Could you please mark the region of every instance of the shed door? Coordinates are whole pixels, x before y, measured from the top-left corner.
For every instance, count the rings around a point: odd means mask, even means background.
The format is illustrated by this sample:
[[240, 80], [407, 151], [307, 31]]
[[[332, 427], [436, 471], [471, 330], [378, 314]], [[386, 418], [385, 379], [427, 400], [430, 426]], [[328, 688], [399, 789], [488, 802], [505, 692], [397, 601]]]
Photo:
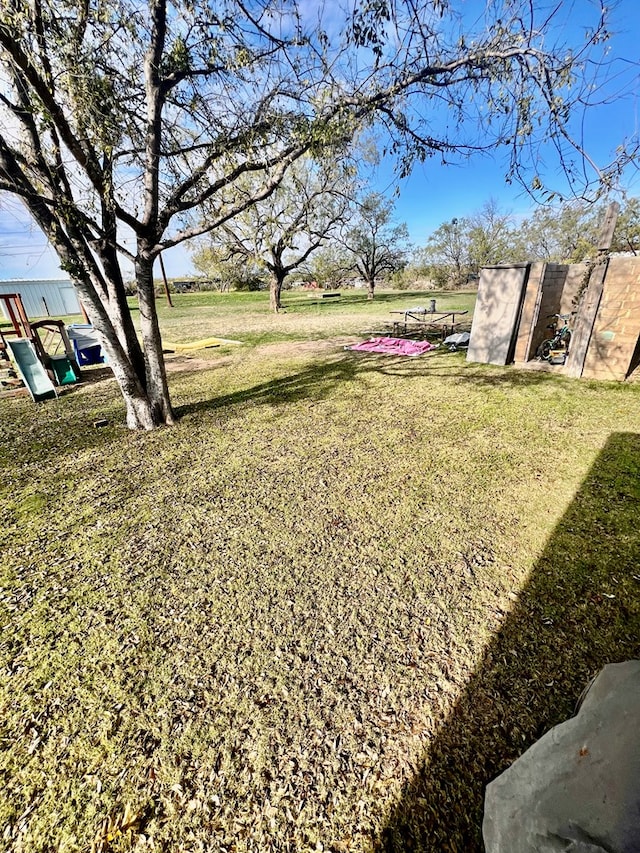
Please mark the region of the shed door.
[[485, 268], [481, 270], [477, 299], [473, 317], [470, 342], [467, 355], [467, 361], [504, 365], [513, 360], [515, 344], [525, 287], [529, 270], [529, 264], [515, 267], [505, 267]]

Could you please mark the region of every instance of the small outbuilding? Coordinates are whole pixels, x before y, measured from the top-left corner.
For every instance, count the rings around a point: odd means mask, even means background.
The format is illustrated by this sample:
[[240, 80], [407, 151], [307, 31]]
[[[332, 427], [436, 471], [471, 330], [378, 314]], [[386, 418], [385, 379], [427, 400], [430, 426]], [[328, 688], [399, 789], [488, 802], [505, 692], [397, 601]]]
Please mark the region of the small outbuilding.
[[550, 338], [549, 318], [571, 320], [569, 349], [559, 360], [548, 363], [563, 365], [561, 372], [568, 376], [620, 381], [628, 379], [640, 365], [640, 256], [610, 255], [609, 251], [620, 205], [614, 202], [609, 205], [596, 247], [597, 253], [591, 262], [568, 265], [540, 262], [482, 268], [467, 360], [502, 365], [514, 362], [524, 364], [536, 360], [542, 341]]
[[[0, 294], [7, 294], [18, 293], [21, 297], [26, 313], [30, 318], [49, 317], [61, 317], [71, 315], [78, 315], [82, 312], [76, 292], [70, 279], [24, 280], [14, 279], [0, 281]], [[0, 300], [0, 309], [6, 319], [10, 319], [3, 304]]]
[[[540, 262], [482, 268], [467, 360], [502, 365], [513, 363], [524, 364], [535, 361], [539, 345], [549, 334], [549, 318], [557, 314], [576, 314], [571, 326], [577, 330], [589, 304], [589, 292], [584, 288], [592, 272], [587, 264], [564, 265]], [[573, 334], [567, 364], [556, 372], [583, 378], [624, 381], [640, 366], [640, 257], [607, 257], [596, 270], [601, 276], [600, 290], [592, 301], [592, 315], [583, 322], [582, 356], [576, 367], [572, 362], [578, 342], [577, 334]]]

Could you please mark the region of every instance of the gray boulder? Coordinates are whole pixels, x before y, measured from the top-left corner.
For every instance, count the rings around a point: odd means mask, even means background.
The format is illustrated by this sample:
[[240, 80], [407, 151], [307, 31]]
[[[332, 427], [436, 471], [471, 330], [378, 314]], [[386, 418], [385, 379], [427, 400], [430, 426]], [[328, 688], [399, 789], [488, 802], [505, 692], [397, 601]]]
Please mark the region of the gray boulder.
[[483, 834], [487, 853], [640, 853], [640, 660], [606, 666], [591, 684], [575, 717], [553, 728], [489, 785], [486, 790]]

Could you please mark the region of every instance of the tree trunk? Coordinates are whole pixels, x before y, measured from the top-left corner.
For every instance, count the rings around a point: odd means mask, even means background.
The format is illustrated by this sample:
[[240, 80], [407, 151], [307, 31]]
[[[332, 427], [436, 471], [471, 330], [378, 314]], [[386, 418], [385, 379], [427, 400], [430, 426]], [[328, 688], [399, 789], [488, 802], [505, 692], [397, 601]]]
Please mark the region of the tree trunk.
[[144, 354], [139, 341], [127, 299], [122, 273], [115, 254], [110, 246], [106, 246], [101, 253], [102, 262], [107, 284], [107, 295], [109, 302], [109, 317], [119, 340], [143, 388], [146, 374]]
[[126, 423], [131, 430], [140, 429], [151, 430], [162, 423], [156, 419], [147, 392], [139, 377], [134, 370], [128, 354], [117, 339], [112, 328], [102, 329], [95, 325], [102, 334], [110, 366], [119, 385], [126, 406]]
[[146, 371], [146, 394], [153, 426], [170, 425], [176, 421], [170, 401], [159, 326], [156, 307], [153, 277], [153, 260], [137, 257], [136, 264], [136, 280], [140, 314], [140, 319]]
[[368, 279], [366, 283], [367, 285], [367, 300], [374, 300], [375, 283], [375, 279]]
[[[153, 289], [152, 265], [147, 262], [136, 268], [138, 274], [138, 297], [140, 305], [141, 330], [144, 350], [140, 345], [124, 292], [124, 288], [117, 267], [115, 276], [109, 278], [106, 294], [102, 292], [96, 284], [75, 277], [75, 284], [82, 301], [88, 308], [91, 322], [100, 335], [111, 367], [124, 399], [126, 410], [126, 423], [129, 428], [151, 430], [158, 426], [175, 423], [169, 397]], [[110, 266], [105, 263], [105, 271]]]
[[83, 301], [89, 308], [91, 322], [100, 335], [112, 370], [120, 388], [126, 406], [126, 423], [129, 428], [150, 430], [164, 423], [173, 423], [173, 416], [167, 420], [159, 416], [152, 402], [146, 364], [146, 353], [143, 355], [128, 308], [112, 301], [105, 306], [98, 297], [94, 288], [83, 282], [76, 281], [76, 287]]
[[270, 310], [277, 314], [282, 307], [281, 296], [282, 288], [285, 276], [274, 273], [271, 278], [270, 285]]

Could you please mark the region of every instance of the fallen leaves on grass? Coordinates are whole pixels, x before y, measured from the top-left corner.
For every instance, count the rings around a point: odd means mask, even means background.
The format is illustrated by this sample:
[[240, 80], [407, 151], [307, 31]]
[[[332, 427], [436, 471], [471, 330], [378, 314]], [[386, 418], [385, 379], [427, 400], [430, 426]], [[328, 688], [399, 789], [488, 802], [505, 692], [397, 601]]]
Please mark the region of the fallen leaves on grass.
[[142, 817], [141, 813], [133, 809], [130, 804], [126, 804], [122, 810], [118, 809], [113, 813], [105, 818], [91, 845], [91, 853], [108, 853], [114, 841], [125, 840], [124, 836], [132, 837], [138, 830]]
[[[478, 780], [491, 762], [480, 759], [482, 743], [495, 743], [496, 762], [510, 760], [552, 715], [557, 646], [591, 656], [630, 647], [637, 607], [626, 583], [638, 585], [614, 556], [634, 549], [636, 529], [622, 519], [615, 538], [610, 529], [619, 504], [637, 505], [636, 491], [601, 477], [580, 506], [584, 524], [556, 533], [558, 549], [544, 548], [612, 430], [640, 431], [632, 410], [623, 418], [612, 403], [638, 389], [590, 388], [534, 376], [513, 386], [505, 369], [467, 367], [458, 357], [435, 356], [428, 365], [393, 366], [303, 355], [270, 364], [246, 351], [224, 369], [175, 378], [175, 397], [186, 406], [176, 427], [138, 436], [119, 427], [117, 389], [99, 392], [111, 425], [99, 431], [84, 431], [92, 388], [61, 399], [54, 417], [11, 400], [12, 430], [0, 421], [5, 456], [1, 636], [0, 816], [6, 848], [41, 853], [50, 849], [120, 853], [137, 848], [161, 850], [280, 851], [407, 849], [410, 839], [437, 826], [440, 849], [447, 829], [477, 838]], [[441, 772], [435, 795], [418, 781], [429, 762]], [[570, 413], [579, 444], [568, 427], [550, 444], [549, 428]], [[485, 689], [466, 695], [475, 673], [493, 673]], [[510, 627], [525, 605], [532, 632]], [[406, 833], [398, 804], [415, 805]], [[436, 793], [456, 787], [448, 812]], [[594, 518], [608, 550], [590, 540]], [[534, 574], [540, 599], [525, 595]], [[473, 734], [476, 756], [467, 749], [465, 731]], [[493, 642], [500, 631], [512, 632], [501, 646]]]

